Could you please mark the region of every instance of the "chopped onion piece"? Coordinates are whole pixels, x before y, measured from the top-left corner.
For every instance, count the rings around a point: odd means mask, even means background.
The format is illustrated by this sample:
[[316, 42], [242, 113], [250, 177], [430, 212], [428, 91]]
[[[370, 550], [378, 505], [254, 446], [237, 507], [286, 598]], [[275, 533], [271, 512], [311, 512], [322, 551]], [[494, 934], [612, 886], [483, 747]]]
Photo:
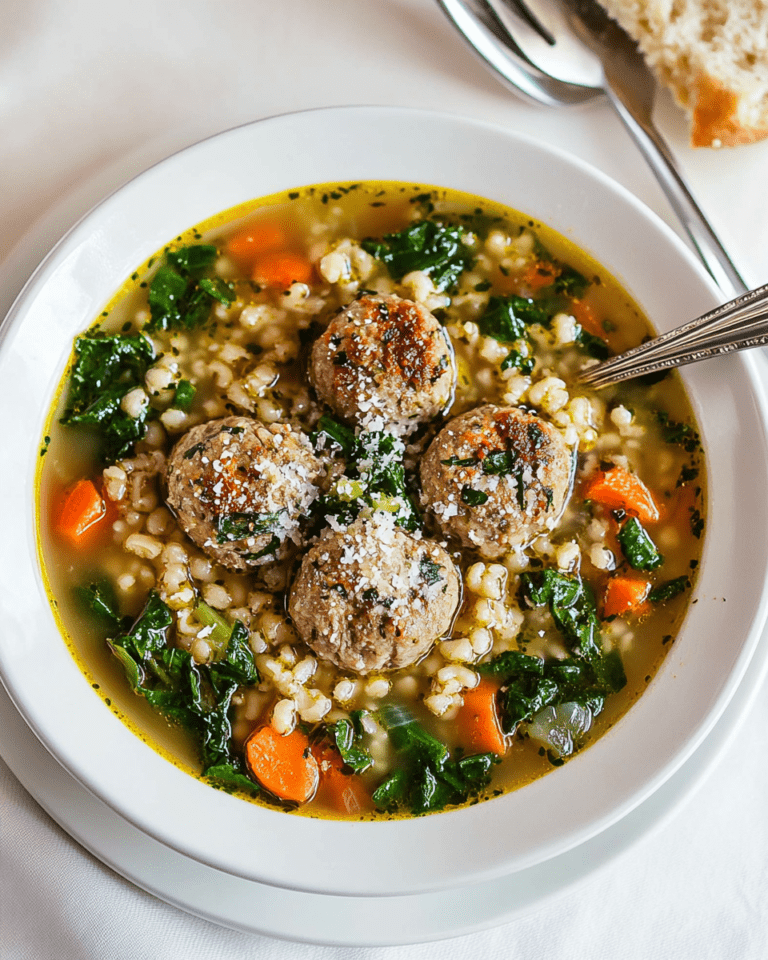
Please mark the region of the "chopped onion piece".
[[545, 707], [535, 714], [528, 726], [528, 732], [531, 738], [544, 744], [559, 757], [569, 756], [577, 746], [579, 741], [590, 728], [592, 723], [592, 714], [589, 708], [574, 702]]

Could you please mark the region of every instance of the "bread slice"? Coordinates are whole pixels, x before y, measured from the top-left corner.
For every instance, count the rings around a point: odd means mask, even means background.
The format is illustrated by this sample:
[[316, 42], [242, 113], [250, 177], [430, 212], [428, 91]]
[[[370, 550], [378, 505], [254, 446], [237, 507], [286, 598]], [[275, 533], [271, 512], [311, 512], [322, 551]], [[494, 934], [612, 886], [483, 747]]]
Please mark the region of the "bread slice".
[[749, 143], [768, 137], [768, 0], [600, 0], [601, 4], [638, 43], [648, 63], [662, 82], [668, 86], [691, 117], [691, 142], [693, 146], [731, 146]]

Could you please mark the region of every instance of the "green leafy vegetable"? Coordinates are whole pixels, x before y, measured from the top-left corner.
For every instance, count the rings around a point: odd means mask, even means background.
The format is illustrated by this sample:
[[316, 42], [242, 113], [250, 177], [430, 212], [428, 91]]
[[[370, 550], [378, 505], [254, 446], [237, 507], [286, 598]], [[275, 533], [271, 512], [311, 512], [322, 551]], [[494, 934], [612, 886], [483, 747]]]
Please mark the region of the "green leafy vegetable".
[[560, 266], [560, 270], [554, 282], [554, 286], [556, 291], [577, 299], [581, 298], [584, 294], [589, 286], [589, 281], [581, 273], [571, 266], [565, 264]]
[[102, 578], [90, 580], [90, 581], [74, 588], [74, 593], [82, 609], [88, 612], [104, 627], [111, 630], [118, 630], [124, 628], [124, 619], [120, 616], [117, 600], [111, 582]]
[[648, 600], [654, 604], [667, 601], [682, 593], [691, 586], [691, 580], [684, 575], [662, 583], [653, 588], [648, 596]]
[[362, 432], [357, 436], [347, 428], [328, 417], [319, 420], [316, 444], [321, 436], [330, 437], [339, 448], [346, 460], [344, 476], [337, 481], [329, 493], [315, 501], [315, 512], [321, 519], [331, 515], [340, 523], [348, 524], [354, 521], [364, 509], [383, 510], [393, 515], [398, 525], [411, 532], [421, 527], [421, 520], [413, 498], [407, 486], [403, 460], [405, 448], [401, 440], [393, 435], [381, 432]]
[[217, 544], [226, 543], [260, 535], [269, 532], [274, 532], [280, 525], [285, 510], [270, 513], [257, 513], [249, 512], [235, 513], [217, 517]]
[[684, 423], [670, 420], [669, 415], [664, 411], [657, 411], [657, 419], [661, 426], [662, 439], [667, 443], [680, 445], [689, 453], [694, 452], [700, 448], [700, 439], [698, 434], [692, 426]]
[[625, 557], [632, 568], [637, 570], [648, 571], [654, 570], [663, 564], [664, 558], [658, 551], [652, 539], [637, 518], [632, 517], [621, 528], [617, 536]]
[[532, 347], [528, 341], [519, 341], [519, 349], [511, 349], [507, 355], [501, 363], [501, 370], [518, 369], [522, 375], [529, 375], [535, 368], [535, 357], [533, 356]]
[[193, 384], [186, 380], [180, 380], [176, 386], [175, 394], [173, 404], [175, 408], [187, 411], [190, 409], [196, 394], [196, 389]]
[[389, 704], [383, 706], [379, 712], [379, 719], [386, 730], [393, 746], [399, 753], [403, 766], [397, 769], [379, 785], [372, 795], [375, 804], [382, 810], [405, 806], [415, 815], [440, 810], [446, 806], [465, 802], [488, 784], [491, 768], [499, 759], [489, 752], [452, 759], [447, 747], [421, 726], [405, 706]]
[[112, 335], [99, 333], [78, 337], [75, 342], [75, 360], [70, 373], [67, 403], [61, 423], [93, 430], [100, 439], [102, 460], [109, 463], [131, 454], [136, 442], [144, 437], [151, 410], [146, 404], [136, 418], [124, 411], [121, 405], [123, 398], [132, 390], [143, 385], [144, 375], [155, 359], [154, 349], [150, 341], [142, 336]]
[[490, 475], [506, 475], [512, 472], [515, 468], [519, 459], [519, 456], [516, 450], [511, 448], [507, 450], [492, 451], [486, 454], [482, 461], [482, 468], [484, 473]]
[[205, 324], [208, 320], [214, 303], [219, 302], [228, 305], [235, 299], [231, 286], [220, 278], [203, 276], [213, 268], [217, 253], [216, 246], [199, 244], [188, 246], [169, 252], [150, 283], [148, 297], [151, 318], [147, 325], [147, 330], [192, 330]]
[[439, 582], [442, 578], [441, 574], [442, 566], [427, 556], [420, 560], [419, 568], [421, 576], [427, 585], [431, 585]]
[[588, 355], [599, 360], [605, 360], [611, 355], [610, 350], [607, 344], [603, 339], [588, 332], [582, 327], [580, 327], [576, 337], [576, 342], [583, 346]]
[[345, 764], [358, 774], [363, 772], [373, 765], [373, 759], [369, 752], [362, 747], [360, 743], [362, 736], [356, 731], [352, 720], [340, 719], [334, 724], [329, 725], [327, 729]]
[[245, 555], [246, 559], [252, 560], [256, 560], [275, 554], [282, 542], [277, 535], [273, 535], [268, 544], [261, 550], [255, 553], [250, 553]]
[[523, 595], [534, 606], [548, 605], [554, 621], [575, 653], [589, 660], [599, 659], [602, 655], [599, 636], [599, 622], [596, 612], [594, 598], [590, 589], [578, 576], [564, 574], [552, 568], [546, 570], [522, 574], [521, 581]]
[[470, 266], [472, 259], [470, 251], [462, 242], [463, 231], [458, 227], [431, 220], [423, 220], [399, 232], [388, 234], [379, 240], [368, 239], [361, 243], [365, 250], [386, 265], [390, 274], [395, 280], [399, 280], [408, 273], [418, 270], [428, 274], [437, 290], [446, 290], [455, 286], [462, 272]]
[[[232, 697], [239, 686], [256, 684], [259, 678], [248, 641], [248, 631], [240, 621], [235, 622], [226, 645], [219, 652], [219, 657], [208, 664], [197, 664], [188, 651], [170, 645], [169, 633], [173, 623], [173, 613], [153, 590], [143, 611], [129, 631], [109, 641], [110, 648], [120, 661], [132, 688], [163, 715], [189, 729], [198, 740], [203, 766], [203, 776], [212, 778], [229, 788], [258, 789], [244, 774], [241, 759], [233, 752], [229, 714]], [[201, 620], [206, 614], [201, 608], [197, 612]]]
[[316, 430], [312, 437], [313, 442], [316, 447], [321, 436], [325, 436], [338, 446], [345, 457], [353, 457], [357, 447], [357, 438], [354, 430], [326, 415], [322, 415], [319, 419]]
[[527, 335], [527, 325], [536, 323], [546, 325], [550, 323], [553, 313], [545, 302], [513, 295], [508, 297], [491, 297], [484, 313], [477, 322], [481, 334], [505, 343], [510, 343], [526, 339]]
[[516, 651], [509, 651], [480, 666], [481, 672], [501, 680], [502, 684], [499, 694], [500, 716], [502, 727], [507, 734], [514, 732], [519, 724], [529, 722], [545, 707], [567, 703], [576, 703], [589, 710], [593, 718], [602, 711], [607, 696], [621, 689], [626, 683], [623, 667], [617, 651], [591, 662], [582, 659], [548, 660], [526, 655]]
[[468, 485], [464, 485], [461, 490], [460, 495], [462, 502], [471, 507], [479, 506], [487, 502], [489, 498], [485, 492], [474, 489]]

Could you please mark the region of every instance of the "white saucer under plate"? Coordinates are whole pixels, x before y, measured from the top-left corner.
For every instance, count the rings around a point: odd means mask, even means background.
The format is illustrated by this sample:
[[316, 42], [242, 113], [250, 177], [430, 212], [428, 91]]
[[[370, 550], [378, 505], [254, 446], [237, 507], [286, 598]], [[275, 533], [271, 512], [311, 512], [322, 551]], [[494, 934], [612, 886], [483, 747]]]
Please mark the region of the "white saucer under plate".
[[735, 735], [768, 674], [768, 630], [760, 640], [745, 677], [713, 731], [686, 763], [641, 805], [604, 832], [564, 854], [508, 876], [467, 887], [409, 896], [352, 898], [304, 893], [265, 885], [226, 874], [181, 855], [141, 832], [86, 790], [62, 768], [35, 737], [0, 685], [0, 754], [22, 784], [61, 827], [102, 862], [144, 890], [189, 913], [233, 929], [285, 939], [337, 946], [388, 946], [431, 941], [468, 934], [520, 918], [582, 884], [674, 817], [707, 777]]

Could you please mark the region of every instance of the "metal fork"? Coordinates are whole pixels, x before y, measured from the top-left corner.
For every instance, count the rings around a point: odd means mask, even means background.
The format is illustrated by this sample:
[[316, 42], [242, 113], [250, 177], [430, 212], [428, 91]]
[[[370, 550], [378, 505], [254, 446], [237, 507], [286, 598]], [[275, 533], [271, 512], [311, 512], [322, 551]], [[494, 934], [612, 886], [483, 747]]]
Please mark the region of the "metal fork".
[[[489, 0], [436, 0], [469, 45], [505, 84], [528, 100], [550, 106], [573, 106], [606, 96], [650, 166], [700, 258], [726, 297], [733, 298], [749, 290], [691, 193], [668, 146], [652, 122], [655, 81], [635, 43], [605, 12], [595, 0], [552, 0], [547, 4], [536, 2], [536, 10], [521, 0], [502, 0], [507, 16], [503, 19]], [[575, 82], [560, 78], [542, 66], [544, 48], [573, 50], [574, 37], [598, 59], [597, 84]], [[537, 46], [534, 57], [525, 52]], [[508, 14], [514, 21], [514, 35]]]

